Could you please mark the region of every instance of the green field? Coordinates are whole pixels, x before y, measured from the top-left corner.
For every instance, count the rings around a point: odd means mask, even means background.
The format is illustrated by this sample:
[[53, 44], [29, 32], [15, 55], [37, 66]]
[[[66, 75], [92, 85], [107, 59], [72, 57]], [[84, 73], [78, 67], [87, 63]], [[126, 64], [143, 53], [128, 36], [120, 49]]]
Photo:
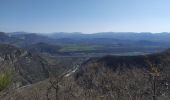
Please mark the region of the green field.
[[98, 50], [103, 48], [103, 46], [95, 45], [79, 45], [73, 44], [70, 44], [62, 46], [62, 49], [61, 47], [60, 52], [72, 52], [85, 51], [89, 51]]

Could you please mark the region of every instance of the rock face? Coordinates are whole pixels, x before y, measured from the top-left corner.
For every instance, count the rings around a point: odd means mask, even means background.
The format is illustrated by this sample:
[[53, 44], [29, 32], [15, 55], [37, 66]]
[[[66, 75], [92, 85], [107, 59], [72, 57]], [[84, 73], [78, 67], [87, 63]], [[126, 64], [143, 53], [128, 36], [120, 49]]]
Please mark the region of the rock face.
[[7, 70], [11, 70], [14, 71], [14, 82], [21, 84], [19, 85], [24, 85], [37, 82], [44, 79], [48, 78], [49, 75], [47, 67], [48, 65], [45, 60], [40, 57], [41, 56], [35, 55], [34, 55], [24, 50], [16, 48], [16, 47], [4, 44], [0, 44], [0, 71], [2, 72]]

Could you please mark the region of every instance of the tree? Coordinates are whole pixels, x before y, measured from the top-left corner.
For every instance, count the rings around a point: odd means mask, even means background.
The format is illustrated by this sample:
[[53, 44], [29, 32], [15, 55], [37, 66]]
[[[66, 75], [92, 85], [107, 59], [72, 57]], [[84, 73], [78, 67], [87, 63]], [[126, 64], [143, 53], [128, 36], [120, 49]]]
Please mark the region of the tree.
[[55, 90], [55, 100], [59, 100], [58, 93], [60, 87], [60, 83], [61, 81], [67, 73], [63, 73], [65, 74], [59, 75], [57, 76], [53, 75], [50, 77], [49, 82], [50, 85], [47, 89], [47, 93], [46, 94], [47, 100], [50, 100], [49, 93], [53, 90]]
[[159, 72], [158, 67], [155, 66], [157, 65], [151, 62], [152, 61], [147, 60], [147, 64], [148, 64], [150, 69], [149, 74], [151, 78], [151, 82], [153, 94], [152, 98], [154, 99], [152, 100], [157, 100], [157, 94], [156, 96], [157, 87], [156, 87], [158, 80], [159, 75], [160, 77], [160, 70]]

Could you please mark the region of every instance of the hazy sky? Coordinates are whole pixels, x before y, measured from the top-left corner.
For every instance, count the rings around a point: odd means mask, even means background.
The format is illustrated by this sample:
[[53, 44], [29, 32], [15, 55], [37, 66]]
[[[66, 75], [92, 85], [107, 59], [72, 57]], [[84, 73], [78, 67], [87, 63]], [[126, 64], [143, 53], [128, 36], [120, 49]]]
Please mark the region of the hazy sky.
[[170, 32], [170, 0], [0, 0], [0, 31], [4, 31], [8, 32], [15, 31], [40, 32], [46, 33], [51, 32], [83, 32], [87, 33], [96, 32], [104, 32], [108, 31], [119, 32]]

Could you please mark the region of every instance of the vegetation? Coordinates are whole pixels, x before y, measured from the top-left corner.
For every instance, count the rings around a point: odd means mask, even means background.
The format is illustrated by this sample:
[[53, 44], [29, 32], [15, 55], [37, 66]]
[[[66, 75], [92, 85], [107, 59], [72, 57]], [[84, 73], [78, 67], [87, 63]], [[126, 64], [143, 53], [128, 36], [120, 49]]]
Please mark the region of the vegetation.
[[103, 46], [97, 45], [91, 45], [79, 44], [81, 45], [74, 44], [71, 44], [67, 45], [62, 46], [61, 50], [60, 48], [60, 52], [73, 52], [84, 51], [82, 52], [90, 51], [101, 50], [99, 49], [103, 48]]
[[10, 72], [3, 72], [5, 73], [0, 73], [0, 91], [1, 91], [8, 87], [12, 82], [12, 73]]

